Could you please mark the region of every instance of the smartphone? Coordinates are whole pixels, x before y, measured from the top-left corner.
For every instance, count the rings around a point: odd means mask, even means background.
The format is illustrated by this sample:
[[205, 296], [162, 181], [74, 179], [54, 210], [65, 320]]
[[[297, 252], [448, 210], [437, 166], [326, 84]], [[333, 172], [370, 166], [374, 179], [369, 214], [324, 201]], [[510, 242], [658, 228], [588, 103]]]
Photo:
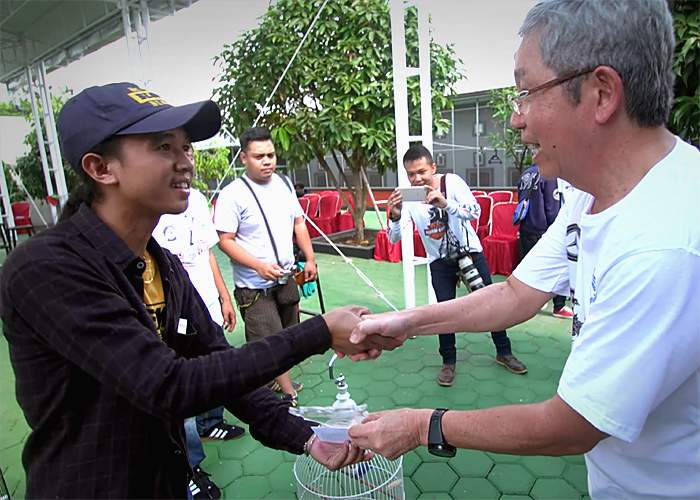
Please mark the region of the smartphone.
[[399, 187], [398, 189], [402, 196], [402, 202], [424, 202], [427, 194], [427, 192], [424, 186], [413, 186], [409, 187]]

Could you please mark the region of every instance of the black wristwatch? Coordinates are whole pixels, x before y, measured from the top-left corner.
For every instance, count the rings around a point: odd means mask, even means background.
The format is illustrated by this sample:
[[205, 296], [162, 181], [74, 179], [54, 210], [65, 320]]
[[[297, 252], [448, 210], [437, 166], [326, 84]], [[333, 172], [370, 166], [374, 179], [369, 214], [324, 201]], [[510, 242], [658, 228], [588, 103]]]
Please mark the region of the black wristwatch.
[[441, 423], [443, 414], [449, 409], [439, 408], [434, 410], [430, 420], [428, 438], [428, 450], [431, 454], [442, 457], [454, 457], [456, 454], [456, 448], [453, 446], [446, 443], [443, 435]]

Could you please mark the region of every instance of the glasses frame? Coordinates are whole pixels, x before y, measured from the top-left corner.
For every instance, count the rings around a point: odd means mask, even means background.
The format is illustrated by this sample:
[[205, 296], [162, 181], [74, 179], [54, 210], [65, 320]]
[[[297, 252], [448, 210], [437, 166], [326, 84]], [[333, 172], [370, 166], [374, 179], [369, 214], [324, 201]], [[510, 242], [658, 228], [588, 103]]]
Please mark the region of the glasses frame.
[[524, 114], [521, 108], [523, 100], [534, 94], [554, 87], [567, 82], [577, 77], [585, 75], [594, 71], [597, 66], [595, 67], [578, 71], [559, 77], [553, 79], [536, 86], [530, 89], [523, 89], [510, 99], [510, 104], [513, 110], [517, 115], [521, 116]]

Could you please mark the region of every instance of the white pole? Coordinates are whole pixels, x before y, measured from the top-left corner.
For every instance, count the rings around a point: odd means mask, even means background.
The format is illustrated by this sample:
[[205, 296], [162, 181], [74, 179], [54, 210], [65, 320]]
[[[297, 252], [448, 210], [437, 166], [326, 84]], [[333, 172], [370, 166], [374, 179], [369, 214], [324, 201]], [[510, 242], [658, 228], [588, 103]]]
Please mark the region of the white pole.
[[[390, 7], [392, 38], [392, 49], [396, 138], [397, 167], [399, 186], [410, 186], [402, 161], [402, 159], [409, 146], [408, 109], [408, 96], [406, 78], [406, 60], [404, 8], [403, 0], [390, 0]], [[404, 308], [410, 308], [415, 307], [415, 272], [413, 260], [414, 255], [413, 240], [413, 227], [409, 216], [405, 210], [402, 215], [401, 229], [402, 260], [404, 292]]]
[[10, 195], [5, 175], [4, 164], [0, 161], [0, 193], [2, 196], [3, 213], [2, 217], [5, 219], [4, 223], [4, 227], [11, 229], [15, 228], [14, 222], [14, 218], [11, 205]]
[[56, 187], [61, 207], [63, 207], [68, 199], [68, 193], [63, 166], [63, 162], [60, 150], [58, 135], [54, 116], [50, 90], [46, 82], [46, 72], [44, 60], [39, 63], [39, 72], [40, 94], [44, 101], [44, 106], [43, 110], [44, 118], [44, 124], [46, 131]]
[[[44, 177], [48, 195], [52, 197], [55, 193], [44, 145], [44, 138], [36, 100], [31, 69], [28, 65], [25, 70], [28, 83], [28, 87], [30, 96], [30, 101], [37, 139], [37, 144], [40, 155]], [[51, 216], [53, 224], [57, 223], [57, 215], [56, 208], [50, 204]]]

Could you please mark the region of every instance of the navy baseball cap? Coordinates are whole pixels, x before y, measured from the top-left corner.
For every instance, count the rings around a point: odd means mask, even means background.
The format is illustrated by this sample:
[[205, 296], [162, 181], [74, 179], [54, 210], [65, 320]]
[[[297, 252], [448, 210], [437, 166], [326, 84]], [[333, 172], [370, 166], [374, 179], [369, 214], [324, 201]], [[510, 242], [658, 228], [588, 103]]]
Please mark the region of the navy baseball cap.
[[143, 134], [161, 132], [182, 127], [194, 143], [214, 136], [219, 131], [221, 124], [221, 114], [218, 105], [210, 100], [179, 106], [172, 106], [159, 96], [132, 83], [122, 82], [87, 88], [67, 101], [60, 112], [57, 123], [62, 152], [73, 168], [81, 172], [81, 158], [98, 144], [115, 135]]

